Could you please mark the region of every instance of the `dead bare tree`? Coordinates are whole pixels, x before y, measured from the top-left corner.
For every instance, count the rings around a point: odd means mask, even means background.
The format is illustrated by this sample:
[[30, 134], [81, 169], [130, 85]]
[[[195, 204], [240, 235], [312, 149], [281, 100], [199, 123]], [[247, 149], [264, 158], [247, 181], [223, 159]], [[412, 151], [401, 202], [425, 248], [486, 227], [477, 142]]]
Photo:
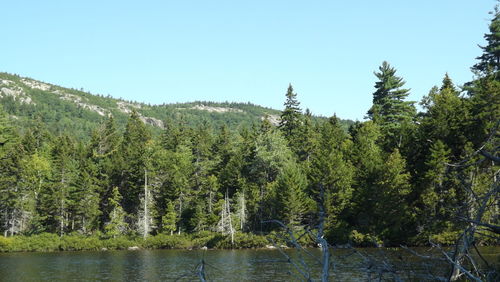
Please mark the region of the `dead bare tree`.
[[[317, 201], [319, 210], [318, 215], [318, 224], [314, 228], [316, 231], [306, 228], [298, 234], [295, 234], [292, 229], [287, 226], [282, 222], [278, 220], [271, 220], [263, 221], [263, 223], [274, 223], [281, 227], [285, 232], [284, 240], [296, 250], [297, 254], [297, 259], [293, 259], [284, 251], [282, 246], [271, 240], [273, 244], [293, 267], [299, 272], [306, 281], [312, 281], [312, 271], [310, 265], [305, 259], [307, 257], [316, 263], [321, 267], [321, 282], [329, 281], [331, 262], [331, 247], [324, 237], [324, 224], [326, 220], [326, 214], [324, 206], [324, 188], [321, 184], [319, 188], [320, 193]], [[321, 258], [319, 258], [302, 246], [299, 241], [303, 236], [307, 236], [321, 249]]]
[[[482, 257], [477, 247], [477, 243], [478, 237], [488, 237], [494, 241], [500, 242], [499, 207], [499, 194], [500, 190], [498, 178], [500, 171], [498, 167], [500, 160], [498, 156], [500, 148], [500, 139], [498, 133], [500, 122], [499, 120], [496, 125], [482, 146], [463, 160], [457, 163], [446, 165], [452, 170], [457, 171], [461, 182], [461, 186], [466, 196], [466, 200], [462, 209], [462, 214], [456, 217], [465, 225], [450, 255], [446, 252], [437, 244], [429, 242], [435, 247], [441, 250], [443, 255], [450, 265], [450, 271], [447, 280], [454, 281], [459, 279], [463, 276], [470, 280], [479, 281], [487, 280], [492, 281], [500, 278], [498, 270], [489, 265], [487, 261]], [[475, 188], [475, 184], [473, 180], [473, 176], [461, 176], [466, 169], [471, 168], [476, 168], [486, 162], [490, 162], [488, 168], [492, 171], [490, 185], [483, 192]], [[485, 269], [481, 268], [472, 253], [475, 251], [486, 267]], [[488, 222], [487, 213], [494, 215]]]

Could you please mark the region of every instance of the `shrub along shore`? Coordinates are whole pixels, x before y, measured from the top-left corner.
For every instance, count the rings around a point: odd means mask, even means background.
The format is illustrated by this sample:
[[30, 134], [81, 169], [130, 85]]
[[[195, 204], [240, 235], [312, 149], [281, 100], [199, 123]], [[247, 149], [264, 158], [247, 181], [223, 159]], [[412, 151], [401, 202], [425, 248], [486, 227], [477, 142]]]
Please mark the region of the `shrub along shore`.
[[[285, 240], [286, 236], [282, 233], [274, 232], [264, 235], [238, 232], [234, 234], [234, 240], [232, 244], [230, 236], [214, 232], [203, 231], [191, 234], [176, 234], [172, 235], [160, 234], [144, 238], [137, 236], [118, 236], [112, 239], [101, 234], [87, 236], [75, 233], [62, 236], [51, 233], [45, 233], [28, 236], [0, 237], [0, 252], [43, 252], [66, 251], [96, 251], [137, 249], [199, 249], [203, 248], [214, 249], [247, 249], [268, 248], [275, 245], [293, 247], [290, 243]], [[350, 237], [350, 245], [357, 247], [370, 247], [383, 246], [383, 243], [379, 242], [374, 238], [360, 233], [354, 232]], [[455, 242], [457, 234], [448, 234], [441, 236], [436, 236], [430, 240], [441, 245], [451, 245]], [[304, 247], [317, 247], [311, 238], [304, 236], [295, 236], [299, 239], [298, 243]], [[494, 242], [482, 242], [487, 245], [494, 245]], [[423, 246], [416, 242], [413, 246]]]
[[85, 236], [77, 234], [65, 235], [61, 237], [52, 233], [45, 233], [29, 236], [0, 237], [0, 252], [42, 252], [65, 251], [86, 251], [109, 250], [125, 250], [129, 248], [136, 247], [143, 249], [199, 249], [204, 247], [214, 249], [222, 249], [263, 248], [271, 244], [267, 236], [256, 235], [247, 233], [236, 233], [234, 236], [234, 244], [232, 244], [230, 236], [223, 235], [219, 233], [209, 232], [201, 232], [196, 234], [167, 235], [163, 234], [152, 236], [146, 238], [138, 237], [121, 236], [113, 238], [107, 238], [97, 235], [89, 236]]

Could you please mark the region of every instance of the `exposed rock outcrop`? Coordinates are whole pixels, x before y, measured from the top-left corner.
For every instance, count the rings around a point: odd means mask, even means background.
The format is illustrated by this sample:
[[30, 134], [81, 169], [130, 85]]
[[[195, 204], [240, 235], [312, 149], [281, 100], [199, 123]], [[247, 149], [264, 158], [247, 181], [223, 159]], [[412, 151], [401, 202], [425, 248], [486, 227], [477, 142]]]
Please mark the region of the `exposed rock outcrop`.
[[36, 81], [30, 79], [22, 78], [21, 81], [24, 84], [29, 87], [33, 89], [39, 89], [45, 91], [49, 91], [51, 88], [52, 87], [48, 84], [42, 82]]
[[263, 120], [267, 119], [272, 125], [277, 126], [280, 124], [281, 119], [279, 115], [266, 115], [261, 117], [261, 120]]
[[[190, 108], [189, 108], [186, 109], [200, 110], [211, 112], [223, 113], [228, 112], [237, 112], [241, 113], [244, 111], [240, 109], [239, 109], [224, 107], [216, 107], [208, 106], [201, 104], [200, 105], [196, 105]], [[187, 108], [178, 108], [181, 109], [185, 109]]]
[[4, 97], [8, 96], [13, 97], [14, 100], [18, 100], [20, 103], [29, 104], [34, 104], [31, 98], [27, 95], [26, 94], [22, 88], [14, 85], [12, 85], [12, 81], [6, 80], [1, 80], [0, 86], [6, 86], [0, 88], [0, 97]]

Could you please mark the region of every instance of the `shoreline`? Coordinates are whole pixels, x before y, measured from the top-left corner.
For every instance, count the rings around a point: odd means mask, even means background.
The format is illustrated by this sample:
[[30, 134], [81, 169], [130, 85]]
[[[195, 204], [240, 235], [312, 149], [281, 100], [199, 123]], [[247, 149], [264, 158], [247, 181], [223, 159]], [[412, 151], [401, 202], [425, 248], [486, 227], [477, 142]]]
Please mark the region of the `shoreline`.
[[[0, 237], [0, 253], [29, 252], [45, 252], [104, 251], [123, 250], [131, 251], [146, 250], [160, 250], [164, 249], [175, 250], [264, 250], [293, 249], [294, 247], [289, 245], [281, 238], [275, 234], [259, 235], [248, 233], [239, 233], [235, 234], [234, 244], [232, 244], [229, 237], [218, 233], [206, 232], [195, 234], [167, 235], [163, 234], [153, 235], [146, 238], [121, 236], [114, 238], [107, 238], [96, 235], [88, 236], [71, 234], [60, 237], [58, 235], [50, 233], [43, 233], [38, 235], [26, 236]], [[335, 249], [364, 248], [401, 249], [401, 246], [362, 245], [338, 244], [331, 247]], [[305, 248], [318, 248], [313, 242], [304, 240], [298, 243]], [[430, 245], [407, 244], [406, 247], [414, 248], [423, 247], [427, 247]], [[490, 244], [484, 244], [485, 247], [500, 247], [500, 245]], [[443, 244], [445, 247], [450, 245]]]

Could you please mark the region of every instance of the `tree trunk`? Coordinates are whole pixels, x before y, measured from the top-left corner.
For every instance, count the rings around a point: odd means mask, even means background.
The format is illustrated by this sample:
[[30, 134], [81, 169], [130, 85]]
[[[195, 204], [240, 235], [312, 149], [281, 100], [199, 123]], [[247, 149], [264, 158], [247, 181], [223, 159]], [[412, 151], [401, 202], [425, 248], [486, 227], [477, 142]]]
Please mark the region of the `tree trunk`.
[[145, 176], [144, 195], [144, 212], [143, 219], [144, 229], [143, 238], [145, 238], [148, 236], [149, 230], [148, 208], [148, 200], [149, 202], [148, 196], [147, 177], [147, 171], [145, 168]]

